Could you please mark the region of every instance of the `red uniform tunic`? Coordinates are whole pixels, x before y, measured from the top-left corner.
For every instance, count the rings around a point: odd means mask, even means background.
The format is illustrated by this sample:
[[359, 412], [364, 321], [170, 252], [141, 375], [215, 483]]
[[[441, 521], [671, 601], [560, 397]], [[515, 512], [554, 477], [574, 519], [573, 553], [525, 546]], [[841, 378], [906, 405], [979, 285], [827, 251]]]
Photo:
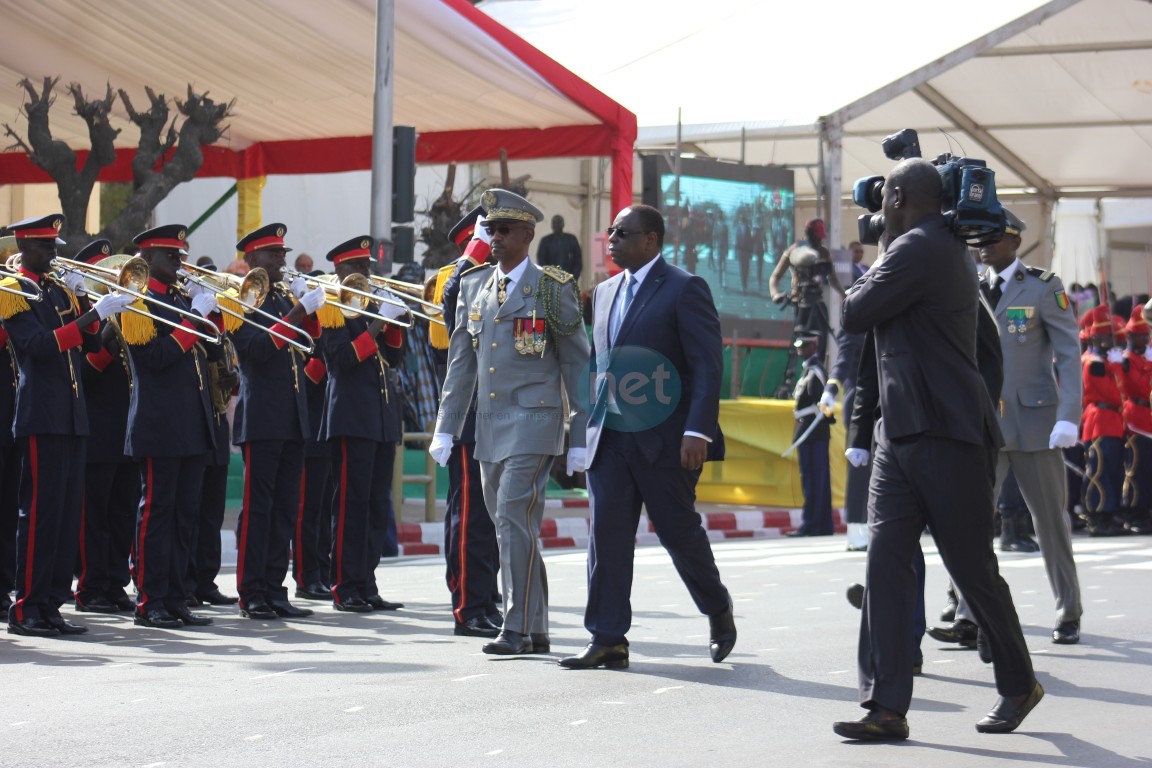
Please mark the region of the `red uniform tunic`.
[[1122, 411], [1123, 400], [1120, 380], [1123, 374], [1123, 364], [1109, 363], [1101, 354], [1091, 351], [1084, 356], [1083, 373], [1083, 413], [1081, 429], [1081, 441], [1088, 442], [1100, 437], [1123, 437], [1125, 433]]
[[1143, 433], [1147, 436], [1152, 435], [1152, 408], [1149, 403], [1150, 395], [1152, 391], [1152, 361], [1148, 360], [1142, 355], [1126, 349], [1124, 353], [1128, 366], [1128, 371], [1122, 371], [1121, 386], [1124, 397], [1123, 418], [1128, 427]]

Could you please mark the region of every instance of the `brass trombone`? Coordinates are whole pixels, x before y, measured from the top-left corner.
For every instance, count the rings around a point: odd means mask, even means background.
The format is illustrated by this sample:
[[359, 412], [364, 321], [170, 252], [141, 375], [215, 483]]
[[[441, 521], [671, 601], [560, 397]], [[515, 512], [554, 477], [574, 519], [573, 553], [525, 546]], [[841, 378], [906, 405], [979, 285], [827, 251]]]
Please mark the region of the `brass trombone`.
[[382, 288], [406, 302], [415, 302], [431, 311], [425, 312], [409, 309], [412, 314], [429, 322], [446, 326], [441, 305], [435, 302], [424, 299], [424, 286], [381, 276], [369, 275], [368, 279], [374, 285]]
[[[222, 304], [217, 307], [220, 311], [251, 325], [277, 338], [307, 355], [311, 355], [315, 350], [315, 340], [303, 329], [288, 323], [281, 318], [259, 308], [269, 293], [271, 283], [267, 271], [262, 268], [251, 269], [244, 278], [226, 273], [220, 273], [184, 262], [181, 267], [186, 271], [181, 277], [187, 282], [198, 285], [218, 295], [225, 295], [240, 304], [244, 311], [238, 312]], [[284, 326], [307, 341], [301, 341], [264, 326], [249, 318], [247, 314], [256, 314]]]
[[346, 317], [361, 316], [406, 328], [411, 327], [411, 320], [405, 321], [395, 318], [390, 318], [367, 309], [370, 302], [380, 302], [399, 307], [411, 315], [412, 311], [407, 305], [399, 301], [377, 296], [372, 290], [373, 286], [369, 278], [358, 273], [349, 274], [343, 281], [337, 282], [334, 274], [327, 279], [308, 276], [292, 268], [284, 267], [280, 270], [286, 280], [292, 281], [299, 277], [305, 280], [308, 287], [322, 287], [326, 293], [326, 303], [338, 308]]
[[128, 305], [125, 310], [147, 317], [175, 328], [179, 328], [207, 342], [218, 344], [222, 343], [222, 336], [214, 323], [196, 313], [172, 306], [147, 295], [146, 291], [150, 274], [147, 262], [140, 256], [113, 255], [101, 260], [98, 264], [90, 264], [60, 257], [53, 259], [50, 263], [54, 269], [63, 272], [72, 272], [82, 274], [86, 281], [85, 292], [91, 295], [102, 295], [112, 290], [131, 296], [139, 300], [161, 306], [201, 325], [211, 328], [211, 334], [194, 329], [151, 312]]
[[[19, 285], [30, 285], [32, 290], [21, 290], [17, 288], [0, 285], [0, 292], [10, 293], [21, 296], [30, 301], [42, 301], [42, 291], [36, 283], [19, 274], [17, 268], [11, 267], [8, 264], [0, 265], [0, 279], [7, 278], [12, 278]], [[15, 264], [19, 263], [18, 258], [19, 254], [15, 254], [10, 260], [15, 259]]]

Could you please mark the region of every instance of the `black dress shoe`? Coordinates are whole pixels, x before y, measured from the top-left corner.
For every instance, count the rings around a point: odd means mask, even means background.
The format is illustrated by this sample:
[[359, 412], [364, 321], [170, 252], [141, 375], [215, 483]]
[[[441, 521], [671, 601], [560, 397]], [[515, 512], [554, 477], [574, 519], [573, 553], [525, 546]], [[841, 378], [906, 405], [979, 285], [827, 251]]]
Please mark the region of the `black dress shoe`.
[[301, 618], [313, 615], [314, 610], [305, 608], [299, 608], [293, 605], [287, 600], [271, 600], [268, 604], [277, 615], [284, 618]]
[[8, 626], [8, 633], [18, 635], [38, 637], [52, 637], [61, 635], [59, 629], [45, 619], [37, 617], [35, 618], [29, 618], [22, 621], [9, 621]]
[[976, 648], [978, 633], [978, 628], [975, 623], [961, 618], [948, 627], [931, 627], [927, 629], [927, 634], [937, 641], [945, 643], [955, 643], [967, 648]]
[[851, 606], [857, 609], [862, 609], [863, 600], [865, 589], [863, 585], [854, 583], [847, 588], [846, 597]]
[[1015, 730], [1044, 696], [1044, 692], [1040, 684], [1036, 682], [1031, 692], [1024, 696], [1007, 698], [999, 697], [992, 711], [978, 722], [975, 727], [978, 732], [985, 733], [1009, 733]]
[[391, 611], [400, 609], [404, 607], [404, 603], [397, 603], [384, 600], [378, 593], [364, 598], [364, 601], [371, 606], [372, 610], [382, 610]]
[[454, 635], [459, 636], [494, 638], [498, 635], [500, 630], [489, 623], [486, 617], [485, 616], [474, 617], [463, 622], [455, 622]]
[[978, 629], [976, 648], [979, 657], [982, 662], [986, 664], [991, 664], [993, 660], [991, 648], [986, 634], [982, 629]]
[[836, 734], [847, 739], [865, 741], [881, 741], [906, 740], [909, 736], [909, 729], [907, 719], [902, 717], [883, 717], [874, 710], [858, 721], [841, 721], [833, 723], [833, 729]]
[[270, 620], [279, 618], [279, 615], [265, 600], [259, 599], [245, 603], [241, 603], [239, 608], [241, 615], [247, 618], [259, 620]]
[[206, 626], [213, 623], [212, 618], [192, 613], [188, 608], [183, 606], [169, 611], [172, 616], [178, 619], [186, 626]]
[[82, 596], [78, 594], [75, 597], [75, 604], [76, 610], [82, 612], [105, 613], [114, 613], [119, 612], [120, 608], [102, 595], [96, 595]]
[[613, 645], [603, 645], [591, 642], [578, 655], [562, 658], [557, 662], [561, 666], [570, 669], [593, 669], [601, 666], [607, 669], [621, 669], [629, 667], [629, 654], [628, 645], [624, 643]]
[[166, 610], [154, 608], [146, 611], [135, 611], [134, 616], [134, 624], [149, 627], [169, 629], [177, 629], [183, 626], [181, 620], [169, 614]]
[[485, 617], [489, 623], [498, 628], [503, 628], [503, 615], [498, 612], [495, 613], [489, 614]]
[[332, 592], [327, 586], [320, 582], [315, 582], [303, 588], [296, 588], [295, 593], [296, 598], [315, 600], [332, 600]]
[[233, 605], [238, 604], [239, 598], [225, 595], [218, 589], [214, 589], [207, 592], [200, 592], [194, 596], [201, 602], [216, 606]]
[[714, 663], [720, 663], [727, 657], [735, 645], [737, 634], [731, 603], [728, 609], [720, 614], [709, 617], [710, 633], [709, 649], [711, 658]]
[[1077, 644], [1080, 640], [1080, 633], [1079, 635], [1080, 624], [1079, 620], [1061, 622], [1052, 632], [1052, 642], [1056, 644]]
[[518, 655], [532, 653], [534, 649], [532, 640], [530, 636], [502, 629], [496, 638], [491, 642], [485, 644], [482, 648], [483, 653], [494, 655]]
[[334, 600], [333, 605], [337, 611], [363, 613], [370, 612], [373, 610], [371, 605], [358, 597], [352, 597], [342, 601]]
[[136, 610], [136, 601], [123, 592], [116, 594], [110, 594], [106, 596], [107, 600], [115, 605], [119, 612]]
[[537, 654], [550, 652], [550, 638], [548, 634], [544, 633], [531, 633], [530, 637], [532, 642], [532, 652]]
[[60, 616], [50, 616], [45, 619], [49, 624], [57, 629], [61, 635], [81, 635], [88, 633], [88, 627], [71, 623]]
[[203, 606], [204, 602], [200, 598], [194, 595], [190, 595], [186, 600], [185, 607], [191, 608]]

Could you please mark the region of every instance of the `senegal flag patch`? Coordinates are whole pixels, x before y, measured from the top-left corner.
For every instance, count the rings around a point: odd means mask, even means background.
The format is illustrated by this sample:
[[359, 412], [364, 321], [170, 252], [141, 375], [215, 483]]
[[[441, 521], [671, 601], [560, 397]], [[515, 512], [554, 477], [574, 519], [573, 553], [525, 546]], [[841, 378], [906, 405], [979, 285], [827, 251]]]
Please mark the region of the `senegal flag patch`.
[[1055, 293], [1055, 301], [1059, 309], [1063, 311], [1069, 309], [1069, 301], [1064, 291], [1060, 290]]

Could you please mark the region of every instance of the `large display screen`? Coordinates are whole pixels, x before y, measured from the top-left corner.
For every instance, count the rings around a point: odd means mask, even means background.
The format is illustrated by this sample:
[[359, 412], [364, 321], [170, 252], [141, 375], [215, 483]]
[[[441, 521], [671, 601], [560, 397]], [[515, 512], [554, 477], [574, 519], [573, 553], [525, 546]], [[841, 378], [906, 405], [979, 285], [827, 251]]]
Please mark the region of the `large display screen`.
[[779, 256], [794, 240], [794, 172], [778, 166], [752, 166], [709, 160], [681, 158], [678, 176], [668, 154], [642, 156], [643, 201], [662, 210], [666, 223], [664, 257], [709, 282], [720, 314], [724, 335], [750, 339], [789, 339], [791, 323], [791, 309], [773, 304], [767, 284]]

